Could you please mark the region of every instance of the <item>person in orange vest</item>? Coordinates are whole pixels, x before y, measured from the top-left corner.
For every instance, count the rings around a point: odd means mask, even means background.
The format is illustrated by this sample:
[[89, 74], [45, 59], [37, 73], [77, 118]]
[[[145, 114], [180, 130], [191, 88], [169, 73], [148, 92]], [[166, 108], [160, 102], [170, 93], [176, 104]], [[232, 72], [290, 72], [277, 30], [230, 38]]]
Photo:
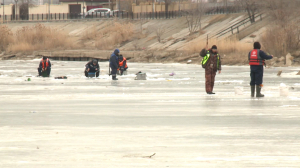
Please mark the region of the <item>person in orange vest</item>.
[[47, 57], [43, 56], [42, 60], [40, 62], [38, 70], [39, 76], [42, 76], [42, 74], [45, 70], [48, 78], [50, 76], [51, 68], [51, 63]]
[[251, 73], [250, 71], [251, 81], [250, 80], [251, 91], [251, 97], [254, 97], [255, 91], [256, 88], [256, 97], [265, 97], [263, 96], [265, 95], [261, 94], [261, 90], [263, 81], [263, 76], [265, 61], [273, 58], [273, 55], [268, 55], [263, 51], [259, 49], [261, 49], [261, 45], [259, 42], [255, 42], [254, 44], [254, 48], [253, 50], [249, 52], [248, 57]]
[[127, 70], [128, 69], [127, 62], [126, 58], [124, 57], [122, 56], [124, 55], [120, 55], [119, 58], [119, 66], [120, 74], [123, 75], [123, 72]]

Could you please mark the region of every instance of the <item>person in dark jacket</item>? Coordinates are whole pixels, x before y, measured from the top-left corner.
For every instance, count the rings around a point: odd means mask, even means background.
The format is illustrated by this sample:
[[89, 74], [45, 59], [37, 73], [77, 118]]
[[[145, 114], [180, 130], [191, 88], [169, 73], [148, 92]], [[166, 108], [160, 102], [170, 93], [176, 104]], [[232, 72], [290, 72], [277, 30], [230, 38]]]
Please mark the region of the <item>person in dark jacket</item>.
[[265, 95], [261, 94], [261, 90], [263, 81], [263, 76], [265, 61], [273, 58], [273, 55], [268, 55], [263, 51], [259, 49], [261, 49], [261, 45], [259, 42], [255, 42], [254, 44], [254, 48], [253, 50], [249, 52], [248, 57], [250, 68], [250, 75], [251, 79], [250, 83], [251, 89], [251, 97], [254, 97], [255, 91], [255, 87], [256, 89], [256, 97], [265, 97], [263, 96]]
[[112, 80], [118, 80], [116, 77], [117, 71], [119, 67], [119, 61], [118, 59], [120, 51], [119, 49], [115, 49], [113, 53], [111, 54], [110, 61], [110, 66], [111, 70]]
[[46, 73], [47, 78], [48, 77], [50, 76], [51, 68], [51, 63], [47, 57], [43, 56], [42, 60], [40, 62], [38, 69], [39, 76], [43, 76], [43, 73]]
[[97, 60], [96, 59], [92, 59], [94, 60], [88, 62], [85, 66], [86, 67], [85, 72], [85, 76], [88, 77], [88, 73], [90, 72], [94, 72], [96, 73], [96, 77], [99, 77], [100, 69], [100, 67]]
[[123, 72], [127, 70], [128, 69], [127, 62], [126, 58], [124, 57], [122, 56], [124, 55], [119, 55], [119, 66], [120, 74], [123, 75]]
[[206, 90], [207, 94], [215, 94], [213, 91], [215, 79], [215, 77], [218, 70], [220, 75], [221, 71], [221, 61], [220, 57], [218, 53], [217, 46], [215, 45], [213, 45], [211, 49], [208, 49], [208, 46], [200, 52], [200, 56], [203, 57], [202, 64], [205, 69], [205, 82]]

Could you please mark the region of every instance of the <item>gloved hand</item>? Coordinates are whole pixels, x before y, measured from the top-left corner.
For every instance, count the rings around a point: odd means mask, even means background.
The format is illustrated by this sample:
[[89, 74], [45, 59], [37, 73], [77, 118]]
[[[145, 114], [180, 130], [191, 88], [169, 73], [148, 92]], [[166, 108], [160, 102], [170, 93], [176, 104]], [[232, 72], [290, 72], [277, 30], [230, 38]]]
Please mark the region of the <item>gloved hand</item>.
[[124, 67], [121, 67], [120, 70], [123, 71], [124, 71]]

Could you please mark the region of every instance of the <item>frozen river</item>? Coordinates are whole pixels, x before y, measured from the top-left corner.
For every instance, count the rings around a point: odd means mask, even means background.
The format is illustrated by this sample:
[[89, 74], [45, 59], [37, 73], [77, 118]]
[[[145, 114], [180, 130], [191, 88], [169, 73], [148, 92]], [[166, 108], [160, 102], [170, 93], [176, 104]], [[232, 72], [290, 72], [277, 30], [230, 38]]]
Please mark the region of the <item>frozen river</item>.
[[[265, 167], [300, 167], [300, 76], [295, 75], [300, 69], [294, 67], [265, 69], [263, 94], [267, 97], [259, 99], [250, 98], [249, 78], [249, 66], [224, 66], [221, 74], [216, 76], [215, 95], [206, 95], [204, 85], [204, 70], [198, 65], [170, 64], [147, 64], [129, 63], [129, 75], [120, 77], [118, 81], [112, 81], [108, 74], [108, 62], [100, 63], [101, 71], [101, 78], [87, 78], [83, 76], [85, 62], [73, 62], [53, 61], [51, 77], [47, 78], [36, 77], [39, 60], [30, 61], [0, 61], [0, 168], [126, 168], [139, 167], [143, 168], [184, 167], [202, 168]], [[289, 87], [289, 96], [281, 97], [279, 93], [279, 87], [282, 82]], [[137, 71], [147, 72], [148, 77], [147, 81], [134, 80]], [[234, 94], [237, 88], [243, 88], [243, 95]], [[68, 75], [68, 79], [54, 79], [54, 76]], [[280, 78], [276, 76], [278, 70], [284, 70]], [[173, 71], [175, 76], [169, 76]], [[32, 81], [25, 81], [30, 77]]]

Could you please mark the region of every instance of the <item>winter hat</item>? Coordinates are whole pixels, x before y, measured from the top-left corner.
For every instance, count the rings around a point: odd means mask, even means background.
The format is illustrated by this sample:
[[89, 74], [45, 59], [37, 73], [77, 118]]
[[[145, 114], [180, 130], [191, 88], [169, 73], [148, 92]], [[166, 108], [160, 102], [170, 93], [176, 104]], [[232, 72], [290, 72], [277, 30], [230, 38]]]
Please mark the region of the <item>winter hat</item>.
[[47, 57], [45, 56], [43, 56], [43, 60], [47, 60]]
[[119, 49], [115, 49], [114, 54], [118, 55], [120, 52], [120, 50]]
[[119, 56], [119, 60], [123, 60], [123, 55], [121, 53]]
[[261, 49], [261, 44], [259, 42], [255, 42], [254, 45], [254, 49]]
[[215, 45], [213, 45], [211, 49], [217, 49], [217, 46]]
[[94, 58], [92, 62], [96, 64], [99, 62], [95, 59]]

